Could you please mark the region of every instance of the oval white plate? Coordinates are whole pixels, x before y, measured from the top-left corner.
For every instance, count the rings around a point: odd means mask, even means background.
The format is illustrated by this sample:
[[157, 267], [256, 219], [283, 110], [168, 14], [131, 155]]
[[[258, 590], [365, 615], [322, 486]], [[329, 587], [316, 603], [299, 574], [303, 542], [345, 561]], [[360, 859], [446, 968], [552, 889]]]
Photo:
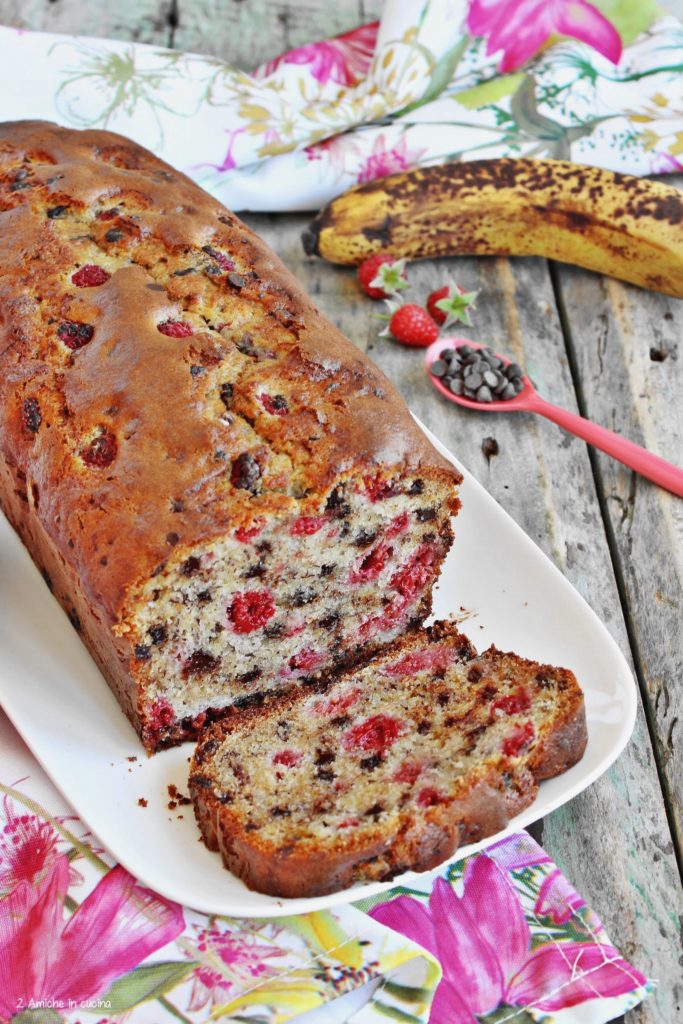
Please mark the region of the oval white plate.
[[[245, 917], [269, 917], [307, 912], [361, 898], [411, 878], [409, 874], [390, 883], [365, 885], [320, 898], [283, 900], [248, 891], [199, 840], [191, 805], [169, 809], [169, 785], [186, 794], [190, 743], [148, 758], [92, 660], [5, 519], [0, 516], [0, 699], [7, 714], [53, 781], [111, 854], [144, 884], [180, 903], [206, 912]], [[425, 431], [437, 448], [463, 472], [462, 509], [455, 522], [456, 539], [436, 591], [434, 609], [436, 617], [469, 615], [460, 626], [480, 651], [492, 643], [538, 661], [565, 666], [574, 671], [585, 692], [589, 735], [588, 747], [581, 762], [561, 777], [543, 783], [535, 803], [511, 822], [508, 831], [515, 831], [561, 806], [597, 779], [622, 752], [634, 725], [637, 703], [635, 683], [624, 657], [600, 620], [551, 562], [433, 435]], [[486, 845], [499, 835], [460, 850], [456, 859]]]

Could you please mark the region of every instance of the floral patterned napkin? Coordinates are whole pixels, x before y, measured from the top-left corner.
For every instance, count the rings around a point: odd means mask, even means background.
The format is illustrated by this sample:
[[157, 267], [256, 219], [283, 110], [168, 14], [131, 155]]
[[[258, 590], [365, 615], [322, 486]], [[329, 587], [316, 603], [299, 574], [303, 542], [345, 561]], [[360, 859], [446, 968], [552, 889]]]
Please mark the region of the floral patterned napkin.
[[355, 1024], [379, 1024], [391, 1019], [409, 1024], [525, 1024], [552, 1019], [558, 1024], [602, 1024], [635, 1005], [649, 991], [646, 979], [619, 956], [597, 918], [545, 854], [525, 832], [508, 838], [486, 851], [364, 903], [288, 918], [244, 920], [204, 915], [176, 904], [143, 887], [106, 853], [64, 802], [5, 717], [0, 713], [0, 960], [0, 1020], [21, 1024], [107, 1024], [126, 1020], [127, 1024], [199, 1024], [212, 1018], [252, 1024], [282, 1024], [318, 1007], [320, 1024], [331, 1022], [333, 1002], [344, 994], [365, 987], [364, 1005], [349, 1019]]
[[651, 987], [642, 974], [629, 965], [612, 945], [600, 921], [544, 851], [526, 832], [509, 836], [489, 848], [429, 876], [418, 878], [413, 889], [403, 886], [355, 905], [368, 911], [372, 918], [419, 944], [439, 961], [444, 972], [431, 1007], [430, 1024], [530, 1024], [538, 1020], [563, 1024], [603, 1024], [640, 1002]]
[[683, 109], [680, 86], [683, 63], [683, 25], [649, 0], [441, 0], [386, 0], [381, 22], [284, 54], [249, 75], [215, 58], [130, 43], [0, 29], [0, 50], [6, 80], [14, 84], [0, 96], [0, 118], [39, 117], [78, 127], [110, 128], [133, 138], [189, 174], [233, 209], [272, 210], [314, 209], [354, 184], [418, 164], [509, 155], [563, 157], [637, 174], [683, 170]]

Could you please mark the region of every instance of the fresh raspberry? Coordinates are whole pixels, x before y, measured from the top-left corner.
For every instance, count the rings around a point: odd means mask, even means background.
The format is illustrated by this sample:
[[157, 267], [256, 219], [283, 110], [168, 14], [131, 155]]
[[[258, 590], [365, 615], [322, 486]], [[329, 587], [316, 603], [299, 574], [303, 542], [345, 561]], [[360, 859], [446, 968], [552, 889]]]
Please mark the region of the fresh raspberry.
[[405, 726], [395, 718], [385, 714], [377, 714], [360, 722], [345, 733], [343, 740], [343, 746], [345, 750], [361, 750], [375, 752], [383, 752], [389, 748], [405, 730]]
[[474, 303], [479, 292], [467, 292], [460, 285], [450, 284], [432, 292], [428, 297], [426, 305], [428, 312], [437, 324], [450, 326], [453, 322], [461, 322], [471, 327], [471, 324], [468, 307], [475, 308]]
[[159, 332], [168, 337], [179, 338], [187, 337], [193, 335], [193, 327], [189, 323], [182, 321], [177, 321], [169, 320], [159, 324], [157, 328]]
[[417, 761], [409, 761], [402, 764], [392, 777], [392, 781], [413, 785], [423, 770], [423, 765]]
[[309, 536], [315, 534], [328, 522], [327, 517], [323, 516], [316, 517], [310, 516], [302, 516], [295, 521], [290, 529], [290, 533], [294, 536]]
[[266, 590], [241, 592], [235, 596], [228, 612], [228, 616], [236, 633], [249, 633], [261, 628], [275, 615], [276, 607], [272, 595]]
[[428, 807], [445, 803], [449, 800], [447, 797], [431, 787], [426, 787], [418, 793], [417, 802], [420, 807]]
[[82, 449], [80, 453], [82, 459], [85, 464], [92, 468], [107, 468], [114, 460], [117, 453], [117, 444], [115, 436], [109, 431], [103, 431], [89, 442], [86, 448]]
[[531, 697], [526, 687], [520, 686], [515, 692], [509, 695], [500, 697], [493, 701], [490, 708], [490, 722], [500, 718], [528, 711], [531, 706]]
[[[426, 307], [433, 320], [439, 325], [443, 325], [447, 318], [447, 313], [442, 309], [437, 306], [437, 302], [448, 298], [450, 289], [448, 285], [441, 288], [430, 293], [427, 299]], [[458, 290], [460, 291], [459, 285]]]
[[302, 672], [310, 672], [319, 666], [325, 658], [321, 651], [310, 648], [300, 651], [289, 659], [289, 666], [292, 670]]
[[440, 331], [438, 327], [426, 309], [416, 304], [406, 304], [398, 308], [393, 314], [389, 322], [389, 331], [396, 340], [411, 347], [426, 347], [438, 339]]
[[283, 750], [273, 755], [273, 763], [277, 765], [281, 765], [285, 767], [295, 767], [301, 762], [303, 755], [299, 752], [292, 750]]
[[235, 532], [236, 539], [243, 543], [248, 543], [257, 536], [258, 536], [262, 529], [262, 525], [257, 525], [250, 528], [240, 527]]
[[349, 583], [355, 584], [368, 582], [377, 578], [385, 568], [388, 561], [391, 556], [393, 549], [383, 542], [375, 546], [361, 561], [357, 568], [351, 571], [349, 575]]
[[[405, 260], [398, 261], [391, 253], [380, 252], [368, 258], [360, 264], [357, 274], [358, 280], [362, 289], [372, 299], [385, 299], [398, 290], [407, 286], [407, 281], [405, 275]], [[384, 265], [388, 269], [384, 271], [380, 270]], [[376, 280], [381, 278], [381, 283]]]
[[411, 599], [418, 593], [423, 590], [432, 575], [434, 566], [437, 559], [437, 552], [433, 545], [427, 544], [421, 544], [404, 564], [395, 572], [390, 581], [390, 586], [399, 592], [407, 599]]
[[517, 725], [513, 731], [503, 742], [503, 753], [508, 756], [513, 757], [518, 756], [523, 748], [527, 746], [535, 737], [535, 729], [532, 721], [528, 721], [523, 724]]
[[272, 415], [282, 416], [287, 414], [288, 410], [288, 406], [284, 397], [280, 395], [272, 396], [264, 393], [259, 396], [261, 402], [265, 410]]
[[72, 275], [71, 282], [79, 287], [93, 287], [102, 285], [110, 278], [110, 274], [103, 268], [99, 266], [90, 264], [82, 267]]
[[28, 397], [22, 402], [21, 422], [23, 427], [33, 434], [37, 433], [40, 427], [42, 420], [42, 415], [38, 401], [33, 397]]
[[94, 334], [94, 328], [92, 325], [73, 321], [65, 321], [58, 326], [57, 335], [62, 342], [72, 351], [78, 350], [88, 343], [92, 338]]

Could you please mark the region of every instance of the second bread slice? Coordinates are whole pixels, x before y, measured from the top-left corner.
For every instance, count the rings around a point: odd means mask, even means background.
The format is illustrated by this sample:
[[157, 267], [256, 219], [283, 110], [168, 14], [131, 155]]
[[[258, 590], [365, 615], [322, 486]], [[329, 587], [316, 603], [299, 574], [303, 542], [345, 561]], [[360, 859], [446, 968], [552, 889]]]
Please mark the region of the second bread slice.
[[450, 858], [460, 844], [494, 834], [535, 798], [540, 780], [560, 774], [580, 759], [587, 743], [583, 695], [572, 673], [490, 648], [480, 656], [452, 625], [438, 624], [400, 643], [322, 692], [298, 691], [272, 700], [264, 707], [244, 710], [208, 728], [200, 740], [191, 766], [190, 787], [201, 831], [210, 849], [219, 850], [227, 867], [255, 890], [283, 897], [313, 896], [338, 891], [358, 882], [387, 880], [406, 870], [427, 870]]

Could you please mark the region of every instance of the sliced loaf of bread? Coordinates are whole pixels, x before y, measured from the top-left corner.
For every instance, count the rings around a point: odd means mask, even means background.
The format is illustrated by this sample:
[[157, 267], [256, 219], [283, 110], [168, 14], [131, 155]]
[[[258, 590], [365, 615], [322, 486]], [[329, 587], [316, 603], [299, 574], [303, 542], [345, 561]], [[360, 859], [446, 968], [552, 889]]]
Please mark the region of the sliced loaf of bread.
[[196, 814], [206, 845], [220, 852], [226, 866], [253, 889], [283, 897], [315, 896], [341, 890], [355, 883], [390, 879], [405, 870], [429, 870], [451, 857], [459, 845], [496, 833], [535, 798], [540, 780], [560, 774], [579, 760], [587, 743], [583, 695], [574, 675], [567, 670], [537, 663], [491, 648], [479, 655], [453, 625], [441, 623], [408, 637], [364, 666], [341, 675], [328, 689], [304, 687], [271, 699], [258, 708], [245, 708], [210, 726], [201, 736], [191, 767], [190, 786]]

